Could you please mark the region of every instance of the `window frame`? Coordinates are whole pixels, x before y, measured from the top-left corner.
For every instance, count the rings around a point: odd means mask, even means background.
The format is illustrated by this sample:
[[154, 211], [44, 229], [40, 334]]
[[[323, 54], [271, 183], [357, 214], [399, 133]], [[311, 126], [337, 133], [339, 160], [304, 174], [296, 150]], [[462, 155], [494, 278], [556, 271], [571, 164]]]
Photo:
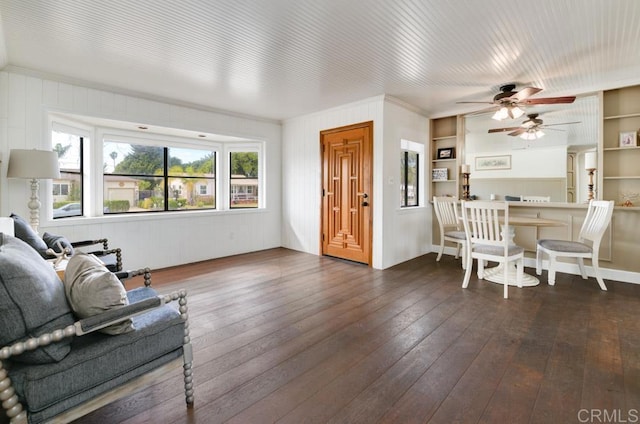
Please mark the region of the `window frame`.
[[406, 166], [408, 153], [414, 153], [417, 155], [416, 162], [416, 186], [415, 190], [416, 200], [416, 204], [408, 205], [407, 202], [408, 191], [406, 187], [407, 167], [401, 169], [400, 176], [404, 171], [404, 182], [401, 180], [399, 184], [399, 190], [402, 194], [403, 184], [405, 185], [404, 191], [405, 195], [401, 198], [400, 207], [402, 209], [421, 207], [424, 207], [425, 191], [425, 184], [421, 183], [424, 177], [424, 156], [425, 148], [424, 144], [404, 139], [400, 139], [400, 149], [401, 157], [399, 163], [402, 164], [402, 157], [404, 156]]

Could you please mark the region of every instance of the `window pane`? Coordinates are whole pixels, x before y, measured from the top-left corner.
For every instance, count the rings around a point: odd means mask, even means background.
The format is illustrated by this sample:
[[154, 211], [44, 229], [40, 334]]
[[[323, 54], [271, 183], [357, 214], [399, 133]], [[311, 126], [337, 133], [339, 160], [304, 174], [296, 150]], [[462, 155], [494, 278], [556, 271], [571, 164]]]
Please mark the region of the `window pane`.
[[418, 153], [414, 152], [407, 152], [407, 175], [406, 179], [407, 201], [407, 206], [418, 206]]
[[104, 213], [141, 212], [160, 211], [164, 210], [165, 203], [164, 196], [164, 181], [162, 177], [135, 177], [127, 176], [105, 175], [104, 180]]
[[80, 136], [59, 131], [52, 131], [52, 148], [58, 155], [58, 159], [61, 175], [59, 179], [52, 180], [52, 200], [53, 218], [60, 218], [83, 215], [82, 206], [82, 152], [81, 147], [82, 139]]
[[259, 186], [258, 173], [259, 165], [257, 152], [231, 152], [230, 157], [230, 208], [257, 208], [259, 203], [258, 184]]
[[215, 179], [189, 178], [169, 178], [169, 210], [186, 210], [215, 208]]
[[104, 174], [136, 175], [163, 175], [164, 169], [164, 148], [154, 146], [138, 145], [126, 143], [109, 141], [105, 141], [103, 145], [103, 170]]
[[197, 176], [211, 178], [215, 175], [215, 153], [209, 150], [204, 150], [177, 148], [169, 148], [169, 165], [168, 176], [186, 176], [193, 177]]
[[417, 152], [409, 151], [403, 151], [401, 154], [401, 171], [400, 184], [401, 206], [403, 207], [419, 205], [418, 192], [418, 163], [419, 155]]

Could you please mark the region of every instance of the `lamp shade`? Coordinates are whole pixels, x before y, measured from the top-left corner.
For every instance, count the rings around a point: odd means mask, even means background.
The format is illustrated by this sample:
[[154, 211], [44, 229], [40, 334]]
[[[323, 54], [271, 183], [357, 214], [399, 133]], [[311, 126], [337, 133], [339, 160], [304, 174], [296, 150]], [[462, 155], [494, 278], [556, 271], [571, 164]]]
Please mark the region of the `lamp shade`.
[[58, 156], [57, 152], [32, 149], [11, 149], [8, 166], [7, 177], [12, 178], [45, 179], [49, 179], [60, 178], [60, 173], [59, 169]]
[[597, 168], [597, 159], [596, 152], [592, 151], [585, 153], [585, 168], [586, 170], [595, 169]]

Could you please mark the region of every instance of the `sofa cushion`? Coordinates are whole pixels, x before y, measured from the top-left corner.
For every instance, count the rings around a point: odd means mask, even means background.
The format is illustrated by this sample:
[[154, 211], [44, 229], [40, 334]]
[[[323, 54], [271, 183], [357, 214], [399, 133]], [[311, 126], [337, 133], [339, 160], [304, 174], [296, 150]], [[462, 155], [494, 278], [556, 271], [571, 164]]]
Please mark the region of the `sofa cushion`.
[[[37, 252], [20, 239], [4, 234], [0, 234], [0, 346], [40, 335], [73, 324], [74, 318], [65, 296], [64, 288], [52, 265], [40, 257]], [[11, 360], [30, 363], [51, 363], [62, 359], [69, 353], [71, 338], [66, 339], [13, 357]]]
[[14, 235], [26, 243], [34, 249], [44, 258], [49, 258], [45, 251], [49, 248], [46, 244], [24, 219], [13, 213], [9, 216], [14, 219]]
[[[96, 332], [75, 338], [70, 353], [63, 361], [46, 367], [17, 365], [10, 370], [10, 376], [17, 394], [24, 399], [31, 418], [46, 420], [52, 416], [117, 386], [136, 376], [141, 375], [163, 364], [181, 356], [184, 333], [184, 324], [178, 311], [169, 304], [133, 318], [135, 330], [118, 336], [110, 336]], [[127, 294], [131, 304], [157, 294], [153, 289], [144, 287], [132, 290]]]
[[52, 234], [47, 232], [45, 232], [42, 237], [43, 241], [46, 243], [47, 247], [53, 249], [55, 252], [60, 253], [62, 252], [60, 245], [61, 245], [63, 249], [68, 249], [68, 256], [72, 256], [74, 253], [74, 249], [70, 241], [66, 237]]
[[[65, 270], [64, 285], [67, 298], [71, 307], [78, 317], [85, 318], [96, 315], [111, 309], [124, 306], [129, 304], [125, 288], [117, 277], [105, 267], [101, 261], [93, 255], [80, 252], [70, 258]], [[132, 321], [129, 319], [99, 330], [107, 334], [119, 334], [133, 330]]]

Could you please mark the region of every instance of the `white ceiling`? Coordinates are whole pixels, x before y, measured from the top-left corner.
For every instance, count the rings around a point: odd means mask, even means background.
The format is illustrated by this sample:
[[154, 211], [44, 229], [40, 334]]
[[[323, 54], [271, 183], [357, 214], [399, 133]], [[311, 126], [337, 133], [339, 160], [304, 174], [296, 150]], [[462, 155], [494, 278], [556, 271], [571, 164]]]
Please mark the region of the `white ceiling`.
[[420, 109], [426, 116], [440, 116], [477, 110], [483, 105], [456, 105], [457, 100], [490, 100], [503, 84], [513, 82], [520, 88], [530, 85], [545, 89], [535, 97], [570, 95], [640, 83], [640, 0], [179, 0], [0, 0], [0, 68], [23, 69], [48, 76], [150, 97], [270, 119], [281, 120], [386, 93]]

